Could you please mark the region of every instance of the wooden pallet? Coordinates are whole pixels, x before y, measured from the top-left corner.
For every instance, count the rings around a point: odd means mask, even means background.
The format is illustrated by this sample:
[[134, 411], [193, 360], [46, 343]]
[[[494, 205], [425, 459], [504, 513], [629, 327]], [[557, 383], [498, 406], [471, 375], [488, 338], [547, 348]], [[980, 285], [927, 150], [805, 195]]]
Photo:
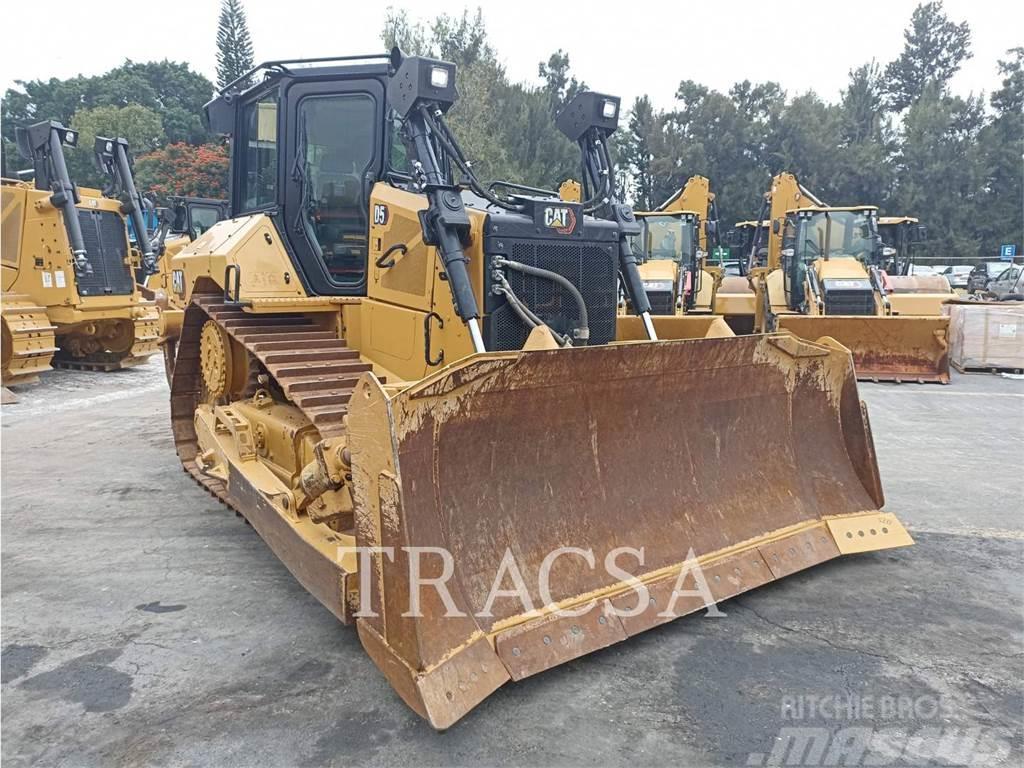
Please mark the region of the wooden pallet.
[[963, 374], [982, 373], [989, 374], [1008, 373], [1020, 375], [1024, 373], [1024, 368], [1011, 366], [999, 366], [977, 365], [968, 366], [962, 365], [956, 362], [950, 364], [959, 372]]

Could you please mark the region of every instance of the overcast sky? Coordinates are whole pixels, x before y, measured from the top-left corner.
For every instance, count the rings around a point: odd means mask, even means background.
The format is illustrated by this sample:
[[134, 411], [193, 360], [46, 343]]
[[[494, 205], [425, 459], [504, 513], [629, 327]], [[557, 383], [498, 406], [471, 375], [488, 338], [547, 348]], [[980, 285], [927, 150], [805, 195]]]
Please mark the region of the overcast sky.
[[[482, 6], [490, 38], [514, 80], [537, 81], [537, 64], [559, 48], [569, 52], [573, 72], [595, 89], [622, 96], [626, 101], [647, 92], [658, 107], [670, 107], [678, 81], [689, 78], [723, 91], [738, 80], [775, 80], [792, 94], [812, 89], [827, 99], [835, 99], [846, 83], [848, 71], [873, 58], [883, 64], [898, 56], [915, 0], [844, 0], [840, 2], [773, 3], [720, 0], [709, 2], [538, 2], [534, 0], [468, 3], [458, 0], [394, 3], [424, 20], [438, 13], [460, 14], [464, 8]], [[0, 85], [6, 90], [15, 80], [100, 74], [128, 60], [166, 59], [182, 60], [215, 81], [215, 38], [219, 0], [179, 0], [122, 4], [117, 8], [66, 0], [5, 3]], [[388, 3], [311, 0], [244, 0], [258, 60], [378, 52], [383, 47], [379, 37]], [[996, 63], [1009, 47], [1024, 45], [1024, 3], [1001, 0], [946, 0], [945, 7], [952, 20], [970, 22], [973, 55], [952, 83], [955, 93], [990, 92], [1000, 84]], [[777, 29], [779, 39], [773, 41], [768, 29]]]

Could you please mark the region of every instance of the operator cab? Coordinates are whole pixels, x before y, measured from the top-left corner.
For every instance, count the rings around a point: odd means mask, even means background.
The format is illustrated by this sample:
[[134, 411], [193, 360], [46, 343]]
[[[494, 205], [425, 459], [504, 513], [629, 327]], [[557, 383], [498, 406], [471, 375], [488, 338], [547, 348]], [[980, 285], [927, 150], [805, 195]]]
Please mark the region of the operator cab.
[[918, 218], [901, 216], [899, 217], [879, 217], [878, 222], [879, 235], [882, 242], [879, 261], [877, 266], [892, 275], [910, 275], [913, 261], [913, 253], [919, 245], [927, 240], [927, 231], [925, 226], [920, 224]]
[[[577, 94], [556, 119], [560, 131], [580, 146], [584, 156], [583, 202], [562, 201], [555, 193], [518, 187], [500, 196], [482, 186], [442, 117], [457, 97], [454, 64], [418, 57], [404, 57], [397, 49], [389, 55], [265, 63], [227, 87], [205, 109], [211, 129], [232, 135], [230, 208], [234, 217], [261, 214], [271, 217], [307, 294], [322, 296], [367, 296], [369, 269], [386, 270], [395, 264], [382, 256], [370, 264], [370, 252], [379, 253], [379, 238], [370, 241], [371, 228], [388, 224], [387, 206], [370, 204], [375, 185], [381, 183], [426, 196], [426, 209], [418, 212], [423, 237], [409, 247], [435, 246], [458, 318], [467, 324], [475, 351], [520, 348], [534, 327], [545, 324], [561, 343], [605, 343], [615, 340], [617, 274], [629, 275], [632, 293], [639, 284], [626, 240], [638, 226], [629, 209], [615, 201], [607, 140], [618, 124], [619, 98], [586, 91]], [[482, 249], [483, 292], [476, 297], [467, 269], [469, 248]], [[468, 208], [475, 208], [486, 216], [480, 240], [472, 243]], [[462, 183], [454, 183], [454, 168], [461, 172]], [[645, 316], [649, 338], [655, 332]], [[263, 78], [248, 86], [259, 71]]]
[[[809, 207], [787, 212], [783, 229], [781, 256], [784, 288], [790, 310], [805, 311], [807, 298], [802, 288], [809, 279], [815, 292], [823, 294], [826, 314], [875, 314], [874, 289], [869, 278], [861, 276], [880, 259], [881, 245], [877, 227], [877, 206], [859, 206], [846, 208]], [[848, 277], [825, 277], [817, 288], [818, 277], [814, 267], [816, 261], [851, 259], [863, 264], [864, 270]]]
[[676, 305], [681, 301], [687, 309], [692, 308], [700, 288], [701, 265], [699, 247], [699, 214], [689, 211], [668, 212], [635, 212], [641, 231], [629, 239], [632, 251], [638, 261], [644, 289], [650, 302], [652, 315], [670, 315], [675, 313]]
[[[385, 96], [389, 70], [387, 54], [290, 62], [273, 62], [262, 65], [263, 80], [239, 91], [230, 86], [205, 107], [212, 130], [233, 135], [230, 205], [234, 217], [261, 212], [273, 218], [296, 264], [305, 289], [317, 295], [359, 295], [366, 292], [369, 200], [373, 184], [394, 171], [404, 172], [404, 150], [397, 141]], [[252, 80], [252, 72], [242, 82]]]

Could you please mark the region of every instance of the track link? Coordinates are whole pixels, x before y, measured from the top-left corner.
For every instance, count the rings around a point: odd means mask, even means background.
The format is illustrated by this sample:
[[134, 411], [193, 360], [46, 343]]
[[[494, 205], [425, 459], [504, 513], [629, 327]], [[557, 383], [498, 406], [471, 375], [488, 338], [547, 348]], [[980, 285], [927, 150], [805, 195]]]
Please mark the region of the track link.
[[3, 350], [3, 365], [2, 378], [4, 386], [34, 382], [41, 373], [51, 369], [54, 355], [57, 351], [55, 332], [56, 328], [50, 322], [44, 307], [37, 306], [28, 295], [6, 294], [2, 297]]
[[142, 304], [143, 314], [133, 320], [133, 344], [125, 353], [101, 352], [77, 358], [59, 350], [53, 359], [52, 366], [59, 369], [83, 371], [108, 372], [133, 367], [146, 361], [150, 356], [159, 351], [159, 315], [155, 303]]
[[199, 447], [194, 427], [194, 415], [203, 398], [202, 374], [199, 367], [199, 345], [201, 329], [207, 320], [213, 320], [259, 362], [291, 404], [297, 406], [317, 428], [322, 439], [342, 435], [348, 400], [359, 377], [373, 367], [361, 361], [357, 351], [349, 348], [333, 331], [320, 329], [310, 317], [295, 313], [255, 314], [225, 303], [220, 294], [197, 294], [186, 310], [180, 337], [175, 345], [173, 368], [171, 372], [171, 418], [176, 447], [184, 469], [205, 490], [237, 513], [245, 515], [231, 500], [227, 485], [221, 480], [203, 473], [197, 460]]

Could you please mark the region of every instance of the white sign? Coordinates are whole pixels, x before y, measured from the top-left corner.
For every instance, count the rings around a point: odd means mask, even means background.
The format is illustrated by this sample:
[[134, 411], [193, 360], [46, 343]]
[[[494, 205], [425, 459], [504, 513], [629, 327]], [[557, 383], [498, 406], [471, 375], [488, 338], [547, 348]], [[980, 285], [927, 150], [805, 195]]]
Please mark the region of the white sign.
[[53, 288], [53, 277], [51, 273], [47, 271], [44, 271], [41, 273], [42, 277], [42, 284], [44, 288]]
[[65, 274], [64, 274], [63, 270], [55, 270], [54, 273], [55, 283], [57, 288], [65, 288], [66, 286]]

